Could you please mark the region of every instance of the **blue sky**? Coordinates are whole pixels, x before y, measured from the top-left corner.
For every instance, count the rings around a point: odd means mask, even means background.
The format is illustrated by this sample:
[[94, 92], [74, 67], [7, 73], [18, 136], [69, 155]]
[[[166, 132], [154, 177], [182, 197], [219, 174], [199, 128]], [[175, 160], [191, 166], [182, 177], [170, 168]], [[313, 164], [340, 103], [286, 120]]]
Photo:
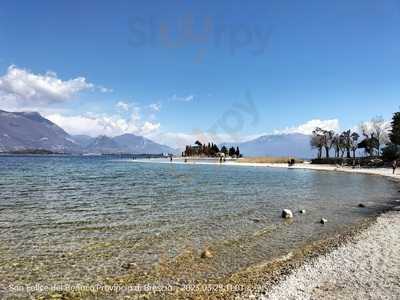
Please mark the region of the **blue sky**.
[[211, 135], [220, 134], [219, 139], [245, 139], [264, 133], [300, 131], [316, 124], [343, 128], [352, 127], [379, 114], [388, 120], [399, 107], [400, 73], [400, 0], [374, 1], [272, 1], [141, 1], [1, 1], [0, 9], [0, 109], [17, 110], [37, 110], [72, 133], [99, 134], [104, 133], [113, 135], [125, 132], [135, 132], [175, 146], [199, 134]]

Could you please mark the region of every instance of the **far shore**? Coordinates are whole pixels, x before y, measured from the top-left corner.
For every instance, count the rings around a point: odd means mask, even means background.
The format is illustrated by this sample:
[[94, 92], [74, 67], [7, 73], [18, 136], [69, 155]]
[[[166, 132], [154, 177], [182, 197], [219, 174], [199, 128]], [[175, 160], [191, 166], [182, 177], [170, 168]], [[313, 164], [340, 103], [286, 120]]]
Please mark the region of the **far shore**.
[[308, 161], [296, 160], [299, 161], [290, 167], [287, 162], [281, 162], [283, 161], [287, 161], [287, 158], [267, 158], [240, 158], [238, 159], [228, 158], [220, 164], [219, 162], [219, 158], [211, 157], [174, 157], [172, 161], [168, 159], [162, 159], [136, 160], [136, 162], [170, 163], [185, 164], [212, 165], [218, 164], [218, 165], [235, 166], [260, 167], [278, 168], [297, 169], [303, 169], [321, 171], [329, 171], [344, 172], [360, 174], [375, 175], [388, 177], [399, 180], [400, 178], [400, 168], [393, 175], [392, 169], [385, 167], [377, 168], [355, 167], [341, 166], [325, 164], [312, 164]]
[[261, 166], [275, 168], [301, 169], [315, 170], [322, 171], [329, 171], [344, 172], [361, 174], [376, 175], [388, 177], [396, 179], [400, 179], [400, 169], [398, 174], [393, 174], [392, 169], [390, 168], [366, 168], [362, 167], [358, 168], [346, 167], [347, 166], [342, 167], [340, 166], [332, 165], [312, 164], [308, 162], [303, 163], [299, 163], [292, 166], [288, 166], [288, 164], [278, 163], [243, 163], [237, 162], [236, 165], [253, 166]]

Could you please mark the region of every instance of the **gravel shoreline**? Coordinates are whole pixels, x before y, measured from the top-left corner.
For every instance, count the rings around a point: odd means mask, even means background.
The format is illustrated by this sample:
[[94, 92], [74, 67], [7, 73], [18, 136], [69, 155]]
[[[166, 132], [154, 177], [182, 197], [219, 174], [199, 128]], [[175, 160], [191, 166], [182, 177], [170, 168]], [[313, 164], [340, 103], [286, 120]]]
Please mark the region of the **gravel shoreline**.
[[335, 250], [306, 263], [302, 266], [285, 277], [264, 296], [259, 298], [263, 300], [272, 299], [389, 299], [400, 299], [400, 242], [399, 238], [400, 226], [400, 212], [393, 211], [381, 215], [371, 227], [361, 233], [354, 241], [342, 246]]

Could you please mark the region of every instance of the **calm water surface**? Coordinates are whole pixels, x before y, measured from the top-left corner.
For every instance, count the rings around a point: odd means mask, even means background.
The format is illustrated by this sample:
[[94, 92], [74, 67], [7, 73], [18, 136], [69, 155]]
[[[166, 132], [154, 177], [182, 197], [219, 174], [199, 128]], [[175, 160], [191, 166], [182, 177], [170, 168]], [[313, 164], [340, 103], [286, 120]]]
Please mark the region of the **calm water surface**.
[[[30, 284], [35, 282], [48, 283], [91, 283], [130, 278], [131, 282], [194, 280], [223, 277], [287, 253], [292, 249], [322, 238], [358, 222], [367, 216], [373, 215], [397, 195], [398, 185], [382, 177], [313, 171], [212, 165], [187, 165], [132, 162], [99, 157], [0, 157], [0, 284]], [[279, 215], [284, 207], [294, 210], [306, 209], [306, 215], [296, 213], [292, 223], [282, 220]], [[209, 246], [215, 256], [207, 261], [199, 259], [200, 251]], [[330, 220], [325, 226], [318, 223], [321, 216]], [[368, 204], [368, 208], [357, 208], [359, 202]]]

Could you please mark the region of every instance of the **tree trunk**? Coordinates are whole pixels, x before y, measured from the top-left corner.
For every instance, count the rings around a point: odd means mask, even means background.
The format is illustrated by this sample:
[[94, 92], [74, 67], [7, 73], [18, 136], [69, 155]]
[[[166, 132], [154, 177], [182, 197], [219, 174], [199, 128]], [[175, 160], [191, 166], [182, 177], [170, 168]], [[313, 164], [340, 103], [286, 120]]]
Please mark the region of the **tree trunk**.
[[350, 158], [351, 156], [350, 152], [350, 148], [347, 148], [347, 158]]
[[326, 154], [326, 158], [327, 158], [331, 157], [329, 155], [329, 147], [325, 147]]

